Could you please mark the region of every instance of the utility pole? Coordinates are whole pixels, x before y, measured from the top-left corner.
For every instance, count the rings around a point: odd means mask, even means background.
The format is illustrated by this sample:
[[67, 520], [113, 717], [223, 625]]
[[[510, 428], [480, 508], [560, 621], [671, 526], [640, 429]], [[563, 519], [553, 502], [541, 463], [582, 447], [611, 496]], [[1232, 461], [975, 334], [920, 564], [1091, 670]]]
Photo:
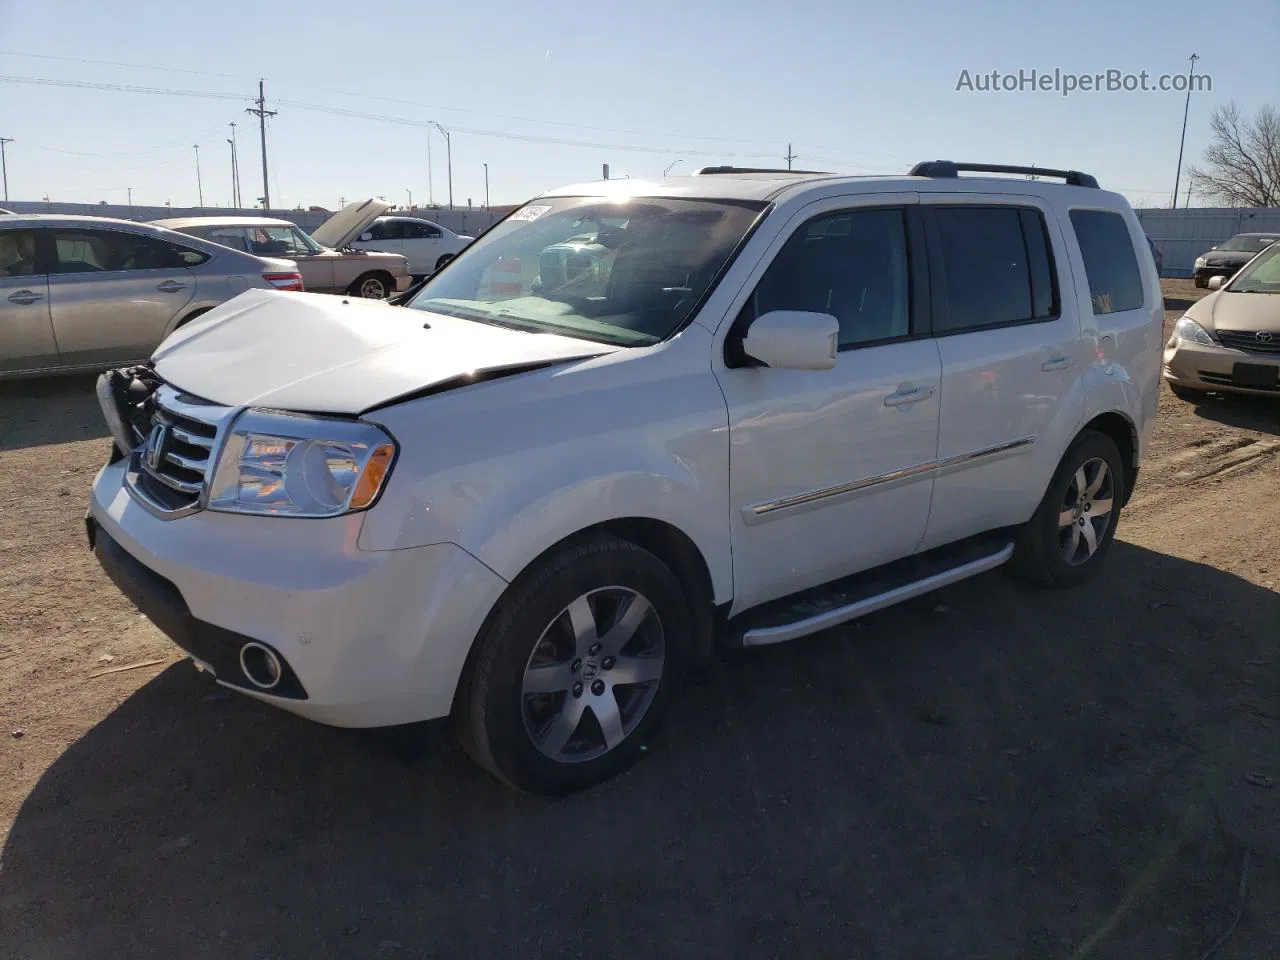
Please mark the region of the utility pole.
[[3, 188], [5, 201], [9, 200], [7, 177], [7, 164], [5, 158], [5, 144], [13, 142], [13, 138], [0, 137], [0, 174], [3, 178]]
[[1171, 207], [1176, 209], [1182, 161], [1185, 144], [1185, 138], [1189, 109], [1189, 105], [1192, 88], [1192, 80], [1194, 76], [1194, 63], [1200, 58], [1194, 52], [1189, 58], [1190, 64], [1188, 76], [1188, 83], [1184, 108], [1184, 114], [1175, 179]]
[[241, 208], [241, 196], [238, 166], [236, 131], [236, 123], [232, 121], [229, 125], [231, 129], [231, 136], [227, 141], [231, 147], [232, 189], [232, 206], [237, 209]]
[[195, 152], [195, 161], [197, 177], [198, 195], [198, 208], [203, 208], [203, 202], [202, 183], [199, 159], [199, 146], [197, 143], [193, 148]]
[[1192, 184], [1190, 181], [1187, 188], [1185, 197], [1184, 208], [1189, 208], [1190, 204], [1190, 200], [1192, 192]]
[[448, 198], [449, 210], [453, 211], [452, 175], [451, 152], [451, 137], [449, 131], [436, 121], [429, 121], [444, 137], [446, 141], [448, 181]]
[[127, 187], [128, 202], [128, 206], [132, 207], [132, 187]]
[[485, 203], [485, 210], [488, 211], [490, 206], [489, 197], [489, 171], [488, 164], [484, 163]]
[[785, 157], [787, 164], [787, 169], [792, 170], [792, 161], [798, 157], [793, 152], [791, 143], [788, 143], [787, 155]]
[[406, 187], [406, 192], [408, 195], [408, 204], [411, 209], [413, 206], [412, 194], [412, 190]]
[[260, 124], [260, 137], [262, 162], [263, 192], [262, 201], [264, 211], [268, 211], [270, 206], [267, 153], [265, 134], [265, 122], [267, 117], [277, 115], [277, 111], [270, 111], [265, 108], [264, 80], [259, 80], [259, 97], [255, 100], [256, 108], [246, 108], [246, 111], [258, 117]]

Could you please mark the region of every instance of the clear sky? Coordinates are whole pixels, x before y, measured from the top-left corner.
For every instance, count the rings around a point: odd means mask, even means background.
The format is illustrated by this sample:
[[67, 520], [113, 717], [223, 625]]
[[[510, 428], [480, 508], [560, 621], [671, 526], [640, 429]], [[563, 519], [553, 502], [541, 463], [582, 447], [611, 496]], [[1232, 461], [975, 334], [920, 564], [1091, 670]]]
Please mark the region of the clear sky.
[[[1237, 0], [1227, 8], [1188, 1], [1074, 0], [1070, 3], [916, 0], [912, 3], [726, 0], [572, 3], [495, 0], [441, 3], [424, 0], [204, 2], [0, 0], [0, 76], [159, 88], [224, 95], [211, 98], [0, 81], [0, 136], [14, 138], [8, 149], [10, 198], [124, 202], [131, 186], [133, 203], [191, 205], [197, 200], [194, 144], [199, 144], [206, 205], [230, 203], [229, 122], [236, 121], [245, 199], [260, 197], [261, 171], [255, 118], [242, 112], [264, 76], [269, 107], [280, 111], [268, 126], [273, 206], [336, 205], [338, 200], [379, 195], [399, 204], [427, 200], [429, 136], [432, 194], [442, 204], [448, 195], [444, 138], [423, 125], [435, 120], [451, 130], [454, 203], [484, 202], [484, 163], [489, 163], [492, 203], [519, 202], [550, 186], [600, 177], [601, 163], [610, 162], [614, 176], [646, 177], [717, 162], [780, 166], [790, 141], [799, 167], [858, 173], [905, 172], [915, 160], [943, 158], [1069, 166], [1090, 172], [1140, 205], [1167, 205], [1173, 182], [1184, 96], [1174, 92], [956, 92], [960, 74], [1030, 71], [1184, 73], [1193, 51], [1214, 89], [1192, 95], [1186, 154], [1194, 162], [1206, 144], [1211, 107], [1232, 100], [1249, 112], [1266, 103], [1280, 106], [1280, 1]], [[403, 123], [337, 114], [334, 110], [397, 118]]]

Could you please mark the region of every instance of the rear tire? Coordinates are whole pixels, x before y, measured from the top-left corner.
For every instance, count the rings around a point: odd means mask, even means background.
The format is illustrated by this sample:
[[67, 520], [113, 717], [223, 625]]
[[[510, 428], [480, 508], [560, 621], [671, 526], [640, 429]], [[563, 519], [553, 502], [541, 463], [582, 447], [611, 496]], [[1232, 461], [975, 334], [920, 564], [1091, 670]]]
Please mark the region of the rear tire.
[[558, 795], [589, 787], [619, 774], [644, 756], [686, 668], [693, 627], [689, 601], [673, 572], [653, 554], [630, 542], [603, 535], [556, 551], [511, 585], [484, 627], [454, 706], [462, 747], [492, 774], [517, 789], [533, 794]]
[[386, 299], [393, 293], [394, 283], [389, 275], [383, 272], [377, 271], [364, 274], [357, 278], [348, 289], [347, 293], [352, 296], [370, 299]]
[[1076, 439], [1063, 457], [1035, 514], [1018, 532], [1012, 568], [1027, 580], [1054, 587], [1070, 586], [1083, 582], [1097, 571], [1111, 546], [1119, 518], [1127, 477], [1118, 449], [1111, 438], [1097, 431], [1084, 430]]

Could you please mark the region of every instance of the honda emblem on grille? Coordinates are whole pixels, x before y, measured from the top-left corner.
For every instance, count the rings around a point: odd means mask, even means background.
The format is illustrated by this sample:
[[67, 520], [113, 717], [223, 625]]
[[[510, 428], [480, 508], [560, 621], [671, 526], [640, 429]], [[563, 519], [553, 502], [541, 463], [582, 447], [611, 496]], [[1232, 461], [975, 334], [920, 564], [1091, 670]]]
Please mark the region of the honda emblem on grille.
[[1255, 333], [1255, 338], [1259, 343], [1270, 344], [1274, 339], [1274, 333], [1267, 331], [1262, 331]]
[[156, 423], [149, 434], [144, 453], [145, 464], [153, 471], [158, 470], [162, 461], [167, 438], [167, 425], [163, 423]]

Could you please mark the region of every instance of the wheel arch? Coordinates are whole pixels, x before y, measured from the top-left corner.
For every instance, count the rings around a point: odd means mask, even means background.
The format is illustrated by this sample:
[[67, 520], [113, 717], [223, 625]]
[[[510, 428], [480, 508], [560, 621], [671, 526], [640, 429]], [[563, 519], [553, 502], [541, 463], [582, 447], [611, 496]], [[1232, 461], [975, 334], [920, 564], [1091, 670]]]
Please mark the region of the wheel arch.
[[560, 550], [598, 535], [610, 535], [634, 544], [653, 554], [671, 569], [686, 591], [695, 623], [695, 649], [690, 652], [695, 663], [708, 663], [711, 653], [714, 622], [714, 592], [710, 568], [701, 550], [690, 536], [670, 522], [651, 517], [633, 516], [600, 521], [569, 534], [542, 551], [525, 565], [512, 583], [516, 582], [538, 566], [547, 557]]
[[1118, 411], [1108, 411], [1094, 417], [1085, 424], [1081, 431], [1092, 430], [1108, 436], [1115, 444], [1120, 453], [1122, 462], [1126, 467], [1121, 503], [1121, 507], [1128, 503], [1135, 486], [1139, 465], [1139, 439], [1136, 425], [1127, 415]]

